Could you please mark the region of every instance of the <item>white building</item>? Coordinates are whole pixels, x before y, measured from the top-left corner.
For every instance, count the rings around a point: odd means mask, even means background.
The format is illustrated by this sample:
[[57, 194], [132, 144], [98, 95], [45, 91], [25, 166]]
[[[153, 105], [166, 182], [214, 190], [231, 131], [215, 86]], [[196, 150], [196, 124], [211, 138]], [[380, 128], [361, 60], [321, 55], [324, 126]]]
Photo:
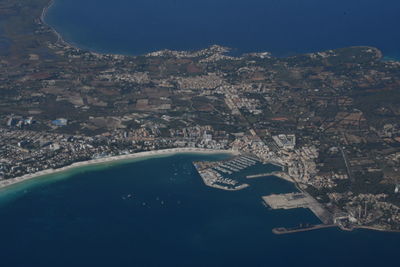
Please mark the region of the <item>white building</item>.
[[294, 148], [296, 144], [296, 138], [294, 134], [287, 135], [283, 134], [279, 134], [281, 135], [274, 136], [272, 137], [275, 142], [278, 146], [279, 147], [285, 149], [294, 149]]

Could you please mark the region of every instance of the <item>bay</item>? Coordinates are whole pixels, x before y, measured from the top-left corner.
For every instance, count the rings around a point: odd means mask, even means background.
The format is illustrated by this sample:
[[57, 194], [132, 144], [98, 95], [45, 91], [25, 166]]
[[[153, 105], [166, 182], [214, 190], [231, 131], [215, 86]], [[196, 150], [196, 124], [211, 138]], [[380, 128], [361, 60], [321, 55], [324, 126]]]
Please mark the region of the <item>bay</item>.
[[[1, 264], [6, 266], [236, 266], [367, 266], [396, 265], [400, 235], [396, 234], [361, 230], [346, 233], [334, 228], [281, 236], [272, 234], [271, 228], [281, 226], [294, 226], [300, 223], [319, 223], [318, 219], [308, 210], [271, 211], [261, 203], [261, 196], [273, 193], [291, 192], [296, 190], [292, 184], [274, 177], [252, 180], [251, 186], [243, 191], [229, 192], [206, 187], [192, 165], [192, 161], [217, 159], [225, 156], [176, 155], [171, 157], [151, 159], [101, 168], [81, 169], [49, 179], [22, 185], [0, 193], [0, 238]], [[367, 45], [379, 47], [387, 57], [399, 58], [400, 36], [396, 26], [400, 25], [399, 1], [355, 0], [320, 1], [314, 0], [213, 0], [112, 0], [56, 0], [46, 16], [46, 22], [55, 28], [69, 42], [79, 47], [100, 52], [136, 55], [163, 49], [186, 50], [201, 49], [213, 44], [225, 45], [233, 48], [235, 53], [269, 51], [278, 56], [283, 56], [356, 45]]]
[[295, 187], [286, 181], [271, 177], [252, 180], [249, 188], [234, 193], [205, 186], [193, 166], [191, 161], [221, 159], [226, 155], [182, 155], [171, 156], [115, 165], [104, 168], [76, 170], [67, 178], [36, 183], [26, 187], [18, 187], [7, 193], [0, 193], [0, 246], [2, 266], [224, 266], [367, 266], [396, 265], [400, 235], [360, 230], [346, 233], [336, 229], [328, 229], [285, 235], [274, 235], [270, 229], [279, 226], [294, 226], [300, 223], [318, 223], [318, 219], [308, 210], [300, 209], [285, 211], [271, 211], [261, 203], [261, 195], [296, 191]]
[[163, 49], [184, 50], [202, 49], [214, 44], [228, 46], [234, 49], [234, 53], [239, 54], [249, 52], [268, 51], [279, 57], [307, 52], [312, 52], [343, 47], [363, 45], [379, 47], [387, 57], [399, 58], [400, 33], [397, 29], [400, 24], [400, 2], [396, 0], [324, 0], [208, 0], [55, 0], [55, 4], [50, 9], [45, 20], [59, 32], [69, 42], [79, 47], [106, 53], [137, 55]]

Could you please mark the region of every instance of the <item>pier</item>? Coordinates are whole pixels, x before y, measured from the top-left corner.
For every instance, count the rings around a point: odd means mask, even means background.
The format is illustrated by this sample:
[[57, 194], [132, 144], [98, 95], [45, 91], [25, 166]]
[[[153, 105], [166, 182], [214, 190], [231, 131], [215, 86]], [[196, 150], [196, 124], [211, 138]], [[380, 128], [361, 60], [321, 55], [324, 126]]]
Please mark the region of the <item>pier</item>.
[[336, 225], [332, 224], [320, 224], [316, 225], [302, 226], [290, 228], [280, 227], [271, 229], [273, 233], [278, 235], [294, 233], [309, 231], [321, 229], [337, 227]]

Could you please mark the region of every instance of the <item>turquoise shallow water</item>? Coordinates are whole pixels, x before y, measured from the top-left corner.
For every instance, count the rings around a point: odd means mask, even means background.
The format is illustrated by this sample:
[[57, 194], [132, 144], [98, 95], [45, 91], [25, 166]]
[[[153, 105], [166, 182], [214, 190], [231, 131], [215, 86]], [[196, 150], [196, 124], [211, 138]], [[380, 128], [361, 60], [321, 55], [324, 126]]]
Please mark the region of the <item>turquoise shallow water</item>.
[[0, 246], [2, 266], [292, 266], [378, 266], [384, 260], [385, 264], [395, 266], [400, 235], [367, 231], [342, 232], [336, 229], [328, 229], [282, 236], [272, 235], [271, 228], [278, 226], [293, 226], [303, 222], [318, 223], [317, 219], [308, 210], [272, 211], [262, 205], [260, 197], [265, 194], [295, 191], [292, 184], [276, 178], [257, 179], [252, 181], [252, 186], [242, 191], [228, 192], [206, 187], [191, 164], [193, 160], [222, 158], [226, 156], [175, 155], [170, 157], [151, 159], [132, 163], [116, 165], [108, 168], [77, 171], [71, 177], [53, 182], [38, 182], [29, 187], [20, 187], [7, 194], [0, 193]]

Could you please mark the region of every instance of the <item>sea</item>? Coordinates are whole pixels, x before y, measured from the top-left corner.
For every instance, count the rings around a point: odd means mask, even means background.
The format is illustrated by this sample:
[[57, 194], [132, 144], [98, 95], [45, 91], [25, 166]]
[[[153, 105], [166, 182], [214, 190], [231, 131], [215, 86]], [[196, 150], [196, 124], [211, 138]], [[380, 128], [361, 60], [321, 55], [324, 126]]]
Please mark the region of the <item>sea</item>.
[[[275, 177], [248, 179], [250, 187], [240, 191], [226, 191], [205, 186], [193, 165], [192, 161], [225, 159], [228, 155], [211, 155], [179, 154], [173, 156], [153, 158], [81, 168], [64, 173], [34, 180], [0, 191], [0, 246], [1, 266], [10, 267], [38, 266], [42, 267], [99, 266], [272, 266], [397, 266], [400, 234], [360, 230], [346, 232], [333, 228], [283, 235], [274, 235], [271, 228], [283, 226], [289, 227], [307, 223], [321, 223], [308, 209], [270, 210], [261, 202], [261, 196], [274, 193], [297, 192], [292, 183]], [[263, 171], [277, 170], [275, 165], [265, 165]]]
[[268, 51], [277, 56], [286, 56], [350, 46], [374, 46], [382, 50], [387, 58], [400, 58], [400, 32], [397, 28], [400, 24], [400, 1], [395, 0], [243, 0], [56, 0], [44, 20], [52, 26], [69, 42], [79, 47], [105, 53], [137, 55], [164, 49], [181, 50], [197, 50], [216, 44], [231, 47], [232, 53], [238, 55], [243, 53]]
[[[307, 209], [271, 210], [262, 203], [261, 197], [273, 193], [296, 192], [294, 185], [275, 176], [249, 180], [250, 187], [240, 191], [229, 192], [205, 186], [193, 165], [192, 161], [224, 159], [228, 155], [206, 155], [180, 154], [167, 157], [160, 157], [74, 169], [65, 173], [35, 179], [0, 191], [0, 266], [10, 267], [119, 266], [316, 266], [397, 266], [400, 240], [400, 234], [361, 230], [346, 232], [333, 228], [277, 236], [270, 231], [275, 227], [291, 227], [306, 223], [316, 224], [320, 221]], [[387, 58], [400, 59], [400, 1], [393, 0], [201, 0], [56, 0], [44, 19], [69, 42], [81, 48], [104, 53], [138, 55], [163, 49], [184, 50], [197, 50], [216, 44], [232, 47], [235, 54], [268, 51], [277, 57], [357, 45], [365, 45], [379, 47]], [[275, 170], [276, 166], [268, 165], [264, 171]], [[7, 47], [7, 41], [2, 39], [0, 47]]]

